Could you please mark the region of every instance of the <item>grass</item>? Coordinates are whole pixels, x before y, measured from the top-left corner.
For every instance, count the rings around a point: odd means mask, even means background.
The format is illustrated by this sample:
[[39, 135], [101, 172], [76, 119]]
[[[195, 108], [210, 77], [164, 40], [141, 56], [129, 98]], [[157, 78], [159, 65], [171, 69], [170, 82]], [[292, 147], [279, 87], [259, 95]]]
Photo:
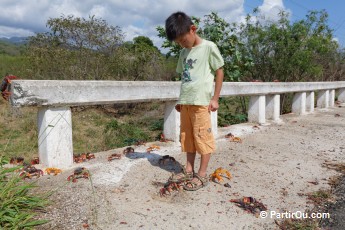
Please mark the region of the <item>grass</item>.
[[15, 156], [20, 156], [27, 157], [37, 155], [37, 140], [38, 136], [37, 131], [37, 125], [36, 120], [37, 114], [36, 109], [30, 108], [24, 108], [20, 109], [11, 108], [1, 97], [0, 104], [0, 130], [3, 132], [0, 132], [0, 154], [5, 155], [10, 157]]
[[34, 229], [34, 227], [49, 222], [46, 220], [40, 220], [36, 218], [38, 212], [43, 210], [48, 204], [48, 194], [32, 194], [32, 190], [36, 187], [35, 182], [26, 183], [16, 172], [20, 167], [4, 168], [3, 165], [9, 162], [5, 157], [0, 156], [0, 229]]
[[[126, 104], [111, 106], [103, 106], [81, 107], [72, 108], [73, 150], [75, 154], [86, 152], [98, 152], [132, 144], [131, 140], [139, 139], [147, 141], [155, 141], [159, 136], [163, 129], [164, 103], [160, 102], [152, 102], [154, 103]], [[38, 155], [37, 108], [32, 108], [28, 107], [13, 109], [7, 102], [0, 98], [0, 128], [3, 132], [0, 132], [0, 154], [4, 156], [11, 157], [20, 156], [29, 159]]]

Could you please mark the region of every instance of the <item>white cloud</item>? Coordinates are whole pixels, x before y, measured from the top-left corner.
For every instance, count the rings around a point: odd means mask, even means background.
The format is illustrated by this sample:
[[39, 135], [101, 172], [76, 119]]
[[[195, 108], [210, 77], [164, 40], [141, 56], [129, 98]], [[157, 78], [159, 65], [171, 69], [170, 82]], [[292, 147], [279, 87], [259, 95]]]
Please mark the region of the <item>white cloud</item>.
[[288, 9], [286, 9], [283, 3], [283, 0], [264, 0], [263, 3], [259, 8], [261, 14], [264, 15], [265, 19], [271, 21], [277, 21], [279, 18], [279, 14], [281, 11], [285, 11], [289, 13], [291, 16], [291, 11]]
[[53, 1], [47, 0], [15, 0], [0, 0], [0, 37], [23, 36], [31, 35], [35, 32], [43, 32], [47, 30], [46, 23], [49, 18], [53, 18], [70, 15], [87, 18], [92, 14], [99, 18], [106, 20], [108, 24], [115, 26], [120, 26], [126, 35], [126, 39], [131, 40], [133, 37], [141, 35], [150, 37], [156, 44], [160, 44], [155, 27], [159, 25], [164, 25], [166, 18], [172, 13], [180, 10], [185, 12], [190, 15], [201, 17], [213, 11], [219, 13], [219, 15], [229, 21], [239, 20], [245, 13], [243, 7], [244, 0], [216, 0], [212, 1], [206, 0], [162, 0], [158, 1], [154, 0], [144, 0], [140, 1], [134, 0], [105, 0], [101, 1], [95, 0], [57, 0]]

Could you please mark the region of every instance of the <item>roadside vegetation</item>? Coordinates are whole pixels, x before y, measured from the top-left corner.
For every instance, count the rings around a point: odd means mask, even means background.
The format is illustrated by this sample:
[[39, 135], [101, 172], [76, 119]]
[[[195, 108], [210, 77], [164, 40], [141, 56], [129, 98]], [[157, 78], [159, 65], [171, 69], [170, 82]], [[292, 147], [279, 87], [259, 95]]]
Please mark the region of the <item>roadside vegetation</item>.
[[[180, 47], [166, 40], [163, 26], [157, 27], [157, 33], [164, 41], [162, 48], [168, 52], [163, 55], [148, 37], [140, 36], [130, 41], [124, 41], [124, 33], [120, 27], [110, 25], [104, 20], [91, 16], [85, 19], [73, 16], [62, 16], [58, 18], [50, 18], [47, 22], [48, 32], [35, 34], [25, 45], [16, 45], [0, 41], [0, 75], [14, 74], [21, 79], [54, 80], [173, 81], [180, 80], [174, 72]], [[247, 16], [245, 22], [237, 24], [227, 22], [216, 13], [212, 12], [202, 18], [193, 18], [199, 29], [198, 33], [203, 37], [216, 43], [225, 60], [225, 81], [238, 82], [246, 81], [281, 82], [316, 81], [337, 81], [344, 80], [345, 52], [333, 38], [333, 32], [328, 25], [328, 16], [326, 11], [312, 11], [302, 20], [291, 22], [286, 12], [280, 12], [278, 22], [267, 21], [256, 8], [252, 14]], [[133, 144], [136, 140], [153, 141], [159, 139], [163, 126], [164, 104], [159, 102], [144, 103], [119, 104], [104, 106], [74, 107], [72, 116], [74, 152], [77, 154], [85, 152], [97, 152]], [[21, 156], [28, 159], [38, 155], [37, 132], [37, 108], [11, 108], [6, 101], [0, 99], [0, 130], [0, 158], [7, 157]], [[13, 215], [13, 210], [23, 210], [24, 214], [15, 217], [11, 216], [1, 217], [1, 227], [16, 226], [12, 229], [26, 229], [42, 222], [34, 222], [34, 214], [26, 212], [25, 208], [40, 209], [47, 204], [44, 198], [38, 200], [29, 194], [34, 184], [26, 184], [16, 177], [14, 171], [1, 168], [6, 161], [1, 161], [0, 169], [1, 183], [0, 199], [4, 199], [14, 205], [0, 209], [1, 215]], [[219, 126], [226, 126], [247, 121], [248, 97], [232, 97], [230, 98], [221, 98], [218, 119]], [[291, 94], [281, 95], [281, 113], [290, 112]], [[24, 207], [11, 196], [10, 190], [21, 198], [26, 197], [33, 203]], [[14, 186], [9, 190], [3, 190], [8, 186]]]
[[36, 187], [35, 183], [29, 183], [23, 182], [22, 178], [18, 174], [14, 173], [21, 167], [8, 168], [4, 168], [3, 165], [8, 163], [5, 157], [0, 156], [0, 229], [34, 229], [34, 227], [43, 224], [47, 222], [46, 220], [40, 220], [36, 218], [39, 212], [43, 210], [48, 203], [48, 194], [42, 195], [32, 194], [32, 190]]

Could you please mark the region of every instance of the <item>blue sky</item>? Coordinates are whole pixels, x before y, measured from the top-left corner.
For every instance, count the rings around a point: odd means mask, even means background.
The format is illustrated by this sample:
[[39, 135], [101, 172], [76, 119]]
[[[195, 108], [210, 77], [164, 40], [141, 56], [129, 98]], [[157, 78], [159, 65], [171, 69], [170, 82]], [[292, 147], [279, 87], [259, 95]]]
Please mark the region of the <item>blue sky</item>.
[[156, 26], [164, 24], [164, 20], [172, 13], [179, 10], [187, 12], [187, 14], [200, 17], [213, 11], [218, 12], [220, 16], [230, 22], [243, 21], [247, 13], [251, 13], [254, 7], [259, 7], [262, 13], [268, 18], [275, 19], [277, 14], [281, 9], [289, 12], [291, 21], [299, 20], [303, 19], [309, 10], [318, 10], [325, 9], [329, 14], [329, 24], [335, 31], [335, 37], [344, 48], [345, 44], [345, 0], [335, 0], [331, 1], [323, 0], [211, 0], [140, 0], [101, 0], [4, 0], [0, 0], [0, 37], [27, 36], [31, 36], [38, 32], [42, 32], [46, 30], [46, 23], [49, 18], [55, 18], [64, 15], [72, 15], [86, 18], [90, 15], [94, 15], [105, 20], [110, 24], [116, 26], [120, 26], [126, 35], [126, 40], [131, 40], [135, 37], [140, 35], [150, 37], [158, 48], [162, 41], [157, 37]]
[[331, 1], [323, 0], [267, 0], [245, 0], [244, 5], [245, 11], [250, 13], [256, 7], [265, 5], [273, 7], [278, 5], [282, 2], [284, 10], [290, 12], [290, 21], [294, 22], [300, 20], [305, 19], [309, 11], [315, 10], [319, 11], [322, 10], [326, 10], [329, 15], [328, 24], [334, 31], [334, 36], [343, 47], [345, 47], [345, 0], [335, 0]]

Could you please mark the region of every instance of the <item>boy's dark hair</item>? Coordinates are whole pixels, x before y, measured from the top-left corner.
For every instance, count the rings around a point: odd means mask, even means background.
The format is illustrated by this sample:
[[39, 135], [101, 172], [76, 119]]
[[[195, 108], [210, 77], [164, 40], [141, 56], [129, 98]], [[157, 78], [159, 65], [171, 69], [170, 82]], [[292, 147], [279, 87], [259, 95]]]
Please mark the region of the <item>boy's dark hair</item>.
[[190, 31], [190, 26], [194, 24], [193, 23], [190, 17], [184, 13], [179, 11], [179, 12], [174, 13], [167, 18], [165, 22], [165, 28], [167, 37], [169, 41], [173, 41], [178, 37], [187, 33]]

